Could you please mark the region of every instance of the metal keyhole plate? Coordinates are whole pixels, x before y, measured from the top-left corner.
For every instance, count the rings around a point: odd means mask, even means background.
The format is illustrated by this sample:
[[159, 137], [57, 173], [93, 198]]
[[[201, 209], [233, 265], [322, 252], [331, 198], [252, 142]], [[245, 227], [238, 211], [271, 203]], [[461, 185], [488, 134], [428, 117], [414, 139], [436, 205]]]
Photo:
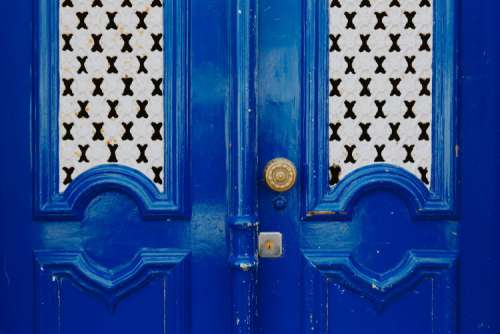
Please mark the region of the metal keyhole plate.
[[279, 232], [260, 232], [258, 238], [259, 256], [263, 258], [277, 258], [282, 256], [282, 234]]

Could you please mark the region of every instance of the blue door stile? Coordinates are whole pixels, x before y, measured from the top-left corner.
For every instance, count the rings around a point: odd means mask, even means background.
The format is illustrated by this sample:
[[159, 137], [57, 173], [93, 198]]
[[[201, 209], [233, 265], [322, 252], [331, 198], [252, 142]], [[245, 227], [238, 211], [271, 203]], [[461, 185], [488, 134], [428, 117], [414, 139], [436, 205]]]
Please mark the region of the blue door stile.
[[231, 333], [244, 334], [254, 333], [255, 327], [254, 323], [256, 314], [256, 277], [258, 260], [257, 256], [256, 237], [258, 224], [256, 214], [256, 161], [257, 157], [256, 128], [255, 91], [254, 87], [256, 30], [255, 21], [255, 0], [238, 0], [231, 3], [230, 18], [231, 67], [230, 94], [230, 104], [227, 112], [228, 156], [228, 198], [229, 262], [232, 269], [231, 286], [232, 298]]

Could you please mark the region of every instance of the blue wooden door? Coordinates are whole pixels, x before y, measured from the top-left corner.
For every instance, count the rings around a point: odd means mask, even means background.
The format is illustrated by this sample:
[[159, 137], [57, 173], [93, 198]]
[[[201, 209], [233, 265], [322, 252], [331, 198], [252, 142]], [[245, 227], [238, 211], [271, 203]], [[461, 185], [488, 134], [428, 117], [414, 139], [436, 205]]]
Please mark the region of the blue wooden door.
[[499, 249], [496, 241], [498, 193], [497, 171], [499, 164], [497, 94], [493, 83], [498, 73], [498, 27], [492, 13], [499, 9], [494, 1], [416, 0], [303, 0], [259, 1], [257, 90], [259, 171], [272, 159], [283, 156], [296, 165], [298, 180], [292, 190], [280, 194], [270, 189], [261, 177], [258, 195], [260, 232], [281, 232], [283, 240], [283, 255], [279, 258], [262, 258], [259, 264], [258, 307], [260, 333], [499, 333], [498, 300]]
[[[497, 3], [444, 0], [235, 0], [88, 0], [22, 0], [2, 4], [0, 68], [2, 73], [0, 207], [0, 333], [416, 333], [498, 333], [498, 246], [496, 242], [498, 183], [495, 176], [499, 166], [495, 82], [498, 71], [495, 14]], [[287, 158], [294, 167], [281, 163], [276, 174], [263, 178], [264, 169], [273, 158]], [[281, 232], [283, 248], [272, 238], [258, 246], [257, 229], [264, 238], [266, 232]], [[281, 182], [296, 172], [295, 185], [285, 192]]]
[[[1, 4], [2, 51], [0, 58], [2, 76], [1, 139], [3, 153], [1, 172], [0, 333], [228, 333], [245, 330], [252, 325], [255, 273], [255, 221], [253, 200], [255, 151], [250, 149], [243, 157], [239, 152], [247, 142], [241, 140], [255, 117], [246, 104], [253, 103], [253, 86], [250, 82], [249, 45], [253, 43], [253, 6], [247, 1], [227, 2], [223, 0], [101, 0], [23, 0]], [[240, 115], [251, 115], [247, 120], [241, 122]]]

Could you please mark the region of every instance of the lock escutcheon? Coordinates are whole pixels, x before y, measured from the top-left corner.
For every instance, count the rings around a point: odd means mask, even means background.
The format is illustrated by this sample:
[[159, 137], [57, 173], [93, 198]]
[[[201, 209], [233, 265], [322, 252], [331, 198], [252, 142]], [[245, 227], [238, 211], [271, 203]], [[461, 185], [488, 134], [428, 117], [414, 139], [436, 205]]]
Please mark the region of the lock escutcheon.
[[261, 232], [258, 236], [258, 246], [259, 256], [262, 258], [277, 258], [281, 257], [283, 252], [282, 239], [282, 234], [279, 232]]

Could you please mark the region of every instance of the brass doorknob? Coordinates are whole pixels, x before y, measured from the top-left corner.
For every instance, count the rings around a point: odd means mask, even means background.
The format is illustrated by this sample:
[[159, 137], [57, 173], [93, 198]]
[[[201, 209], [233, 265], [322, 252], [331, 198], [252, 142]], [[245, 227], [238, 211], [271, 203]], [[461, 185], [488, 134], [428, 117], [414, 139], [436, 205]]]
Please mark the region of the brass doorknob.
[[290, 160], [283, 158], [276, 158], [270, 161], [269, 161], [264, 170], [265, 181], [269, 188], [277, 192], [283, 192], [287, 191], [293, 187], [296, 181], [297, 174], [295, 166]]

